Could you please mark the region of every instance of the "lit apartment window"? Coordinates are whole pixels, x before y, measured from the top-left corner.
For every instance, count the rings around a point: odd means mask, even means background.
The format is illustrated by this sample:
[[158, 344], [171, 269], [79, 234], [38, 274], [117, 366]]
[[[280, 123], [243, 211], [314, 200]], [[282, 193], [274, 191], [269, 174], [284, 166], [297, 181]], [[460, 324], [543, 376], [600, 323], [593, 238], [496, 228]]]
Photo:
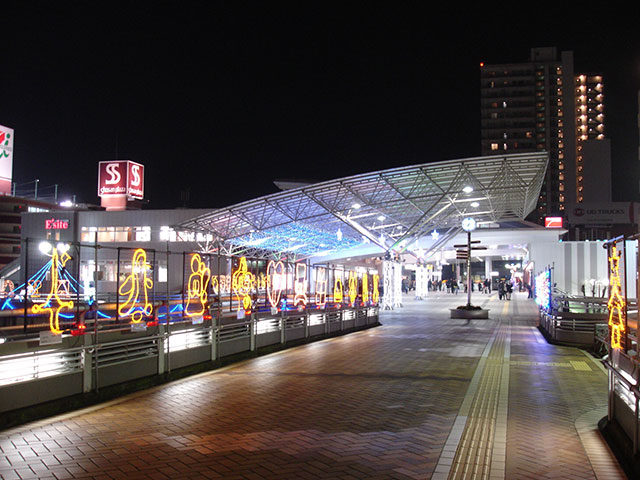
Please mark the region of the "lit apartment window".
[[497, 151], [499, 149], [499, 145], [496, 143], [492, 143], [491, 146], [491, 150], [493, 151]]
[[561, 181], [565, 180], [564, 179], [564, 175], [565, 174], [561, 173], [558, 175], [558, 179]]
[[560, 204], [559, 208], [560, 210], [564, 210], [565, 208], [564, 204]]

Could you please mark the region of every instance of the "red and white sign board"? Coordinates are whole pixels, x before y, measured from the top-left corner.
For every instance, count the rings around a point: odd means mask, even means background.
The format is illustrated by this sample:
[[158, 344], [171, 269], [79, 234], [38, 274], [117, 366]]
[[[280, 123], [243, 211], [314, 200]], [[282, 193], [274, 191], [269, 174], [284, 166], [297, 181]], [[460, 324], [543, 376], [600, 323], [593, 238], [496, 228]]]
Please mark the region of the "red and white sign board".
[[563, 226], [563, 217], [545, 217], [545, 228], [562, 228]]
[[135, 199], [143, 199], [144, 195], [144, 166], [138, 163], [127, 160], [118, 160], [114, 161], [103, 161], [99, 162], [98, 177], [98, 196], [102, 197], [115, 196], [124, 196]]
[[0, 125], [0, 194], [11, 195], [12, 179], [13, 146], [14, 142], [14, 130], [10, 128]]

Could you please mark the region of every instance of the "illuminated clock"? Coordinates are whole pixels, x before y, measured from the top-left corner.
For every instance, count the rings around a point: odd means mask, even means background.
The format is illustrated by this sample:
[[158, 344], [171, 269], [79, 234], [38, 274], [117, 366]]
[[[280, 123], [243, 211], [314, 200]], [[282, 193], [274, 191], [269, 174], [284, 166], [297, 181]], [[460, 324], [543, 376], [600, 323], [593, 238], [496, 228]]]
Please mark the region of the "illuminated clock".
[[462, 219], [462, 227], [464, 231], [470, 232], [476, 229], [476, 222], [473, 218], [469, 217]]

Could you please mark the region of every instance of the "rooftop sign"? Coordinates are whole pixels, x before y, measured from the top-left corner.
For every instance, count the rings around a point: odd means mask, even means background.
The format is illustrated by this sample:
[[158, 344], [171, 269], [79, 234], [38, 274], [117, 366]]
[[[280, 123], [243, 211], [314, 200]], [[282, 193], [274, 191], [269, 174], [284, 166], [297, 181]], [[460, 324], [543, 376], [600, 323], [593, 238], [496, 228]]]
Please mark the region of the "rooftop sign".
[[124, 196], [135, 199], [143, 199], [144, 195], [144, 166], [138, 163], [127, 160], [117, 160], [113, 161], [103, 161], [99, 162], [98, 177], [98, 196], [102, 197], [113, 196]]

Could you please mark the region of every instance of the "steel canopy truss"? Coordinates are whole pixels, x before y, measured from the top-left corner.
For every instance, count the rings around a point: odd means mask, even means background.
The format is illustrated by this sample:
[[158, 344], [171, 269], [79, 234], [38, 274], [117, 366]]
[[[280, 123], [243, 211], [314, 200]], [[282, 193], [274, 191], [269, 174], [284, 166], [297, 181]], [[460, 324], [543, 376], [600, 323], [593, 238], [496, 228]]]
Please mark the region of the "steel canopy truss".
[[451, 230], [458, 227], [462, 217], [473, 216], [479, 224], [522, 219], [535, 208], [548, 162], [548, 153], [536, 153], [472, 158], [396, 168], [337, 179], [281, 192], [212, 211], [187, 221], [176, 227], [215, 235], [227, 251], [258, 250], [265, 256], [290, 252], [303, 257], [349, 248], [365, 243], [377, 244], [384, 251], [411, 250], [412, 243], [435, 229]]

